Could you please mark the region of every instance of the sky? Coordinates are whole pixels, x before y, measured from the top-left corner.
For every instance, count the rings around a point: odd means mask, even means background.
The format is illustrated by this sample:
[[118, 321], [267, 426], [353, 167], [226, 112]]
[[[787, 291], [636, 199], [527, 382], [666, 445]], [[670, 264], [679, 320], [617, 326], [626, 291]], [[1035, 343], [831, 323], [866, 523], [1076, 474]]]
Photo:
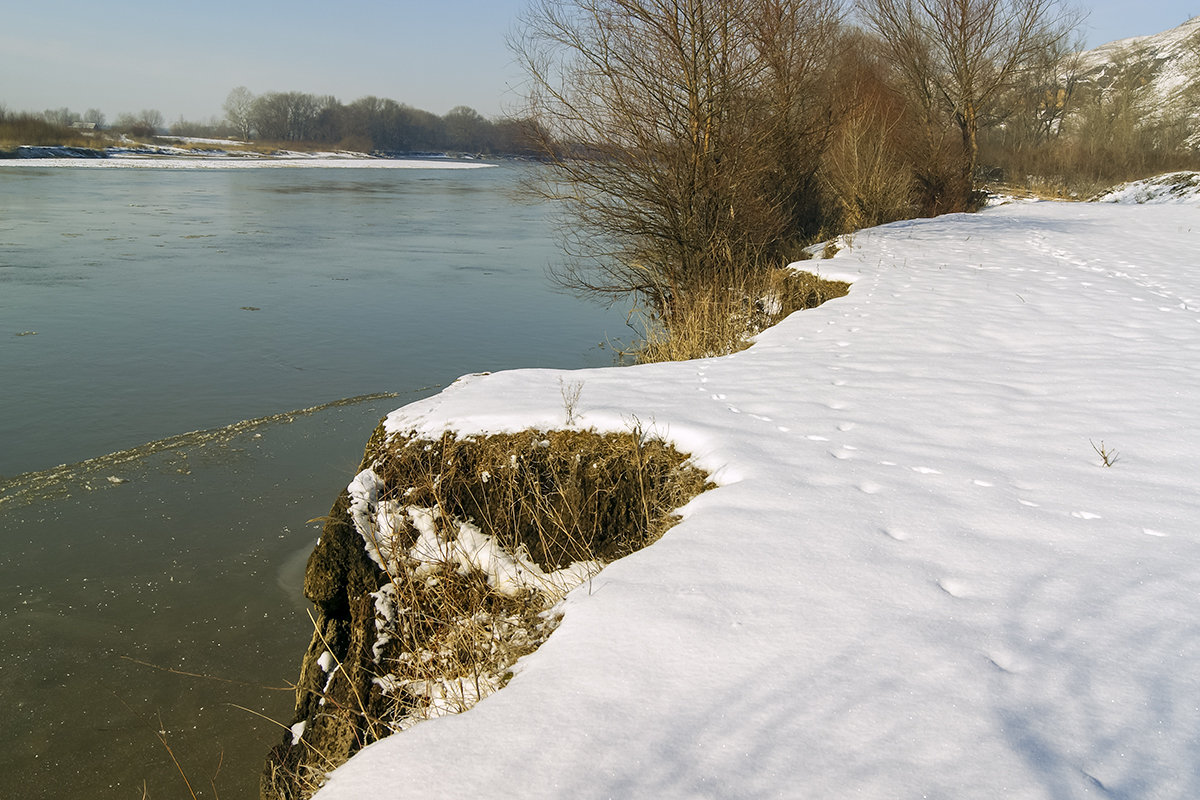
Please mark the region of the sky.
[[[286, 4], [264, 0], [213, 0], [201, 5], [130, 0], [102, 11], [93, 1], [59, 0], [49, 14], [43, 4], [17, 3], [6, 9], [0, 35], [0, 105], [11, 111], [37, 111], [66, 107], [78, 112], [97, 107], [112, 121], [120, 113], [158, 109], [169, 123], [182, 118], [199, 121], [222, 116], [222, 104], [231, 89], [244, 85], [254, 93], [297, 91], [334, 96], [346, 103], [367, 95], [386, 97], [440, 114], [457, 105], [469, 105], [488, 117], [500, 114], [517, 102], [521, 77], [505, 41], [529, 0], [446, 0], [440, 3], [409, 0], [347, 0], [335, 7], [306, 0]], [[1089, 48], [1120, 38], [1154, 33], [1174, 27], [1200, 11], [1200, 0], [1154, 0], [1137, 4], [1123, 0], [1094, 0], [1081, 4], [1089, 12], [1087, 42]]]

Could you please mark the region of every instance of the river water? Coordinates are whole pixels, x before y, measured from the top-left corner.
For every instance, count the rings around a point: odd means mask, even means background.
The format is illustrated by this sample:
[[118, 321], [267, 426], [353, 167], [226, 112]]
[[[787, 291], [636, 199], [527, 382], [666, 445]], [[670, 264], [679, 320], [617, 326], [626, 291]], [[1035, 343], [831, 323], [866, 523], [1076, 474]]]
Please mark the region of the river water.
[[290, 690], [312, 627], [300, 592], [303, 565], [330, 505], [353, 472], [374, 424], [390, 409], [436, 391], [462, 373], [524, 366], [581, 367], [613, 363], [606, 337], [622, 335], [624, 316], [556, 291], [544, 274], [556, 254], [546, 208], [513, 199], [523, 165], [470, 169], [327, 168], [125, 169], [0, 164], [0, 604], [0, 702], [8, 721], [0, 730], [0, 797], [257, 797], [258, 770], [291, 711]]

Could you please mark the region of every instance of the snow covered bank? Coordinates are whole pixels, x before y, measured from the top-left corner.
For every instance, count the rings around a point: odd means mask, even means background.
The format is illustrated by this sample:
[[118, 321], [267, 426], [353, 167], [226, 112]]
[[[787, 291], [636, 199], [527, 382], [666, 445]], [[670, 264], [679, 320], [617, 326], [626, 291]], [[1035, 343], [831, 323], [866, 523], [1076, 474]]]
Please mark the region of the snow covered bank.
[[1095, 202], [1144, 204], [1177, 203], [1194, 205], [1200, 202], [1200, 172], [1177, 172], [1166, 174], [1150, 179], [1129, 182], [1113, 188], [1097, 197]]
[[[620, 431], [640, 422], [689, 451], [720, 485], [686, 506], [683, 521], [656, 544], [615, 563], [566, 599], [562, 625], [536, 653], [520, 662], [510, 684], [465, 714], [436, 719], [370, 746], [333, 774], [321, 800], [375, 796], [508, 798], [692, 797], [1039, 798], [1110, 796], [1200, 797], [1200, 439], [1195, 408], [1200, 407], [1200, 211], [1193, 205], [1025, 203], [862, 231], [834, 260], [805, 264], [854, 283], [849, 295], [788, 318], [743, 353], [711, 360], [571, 372], [524, 370], [476, 376], [389, 416], [390, 430], [491, 432], [563, 425], [562, 379], [582, 386], [574, 412], [581, 425]], [[1093, 445], [1118, 455], [1106, 468]]]

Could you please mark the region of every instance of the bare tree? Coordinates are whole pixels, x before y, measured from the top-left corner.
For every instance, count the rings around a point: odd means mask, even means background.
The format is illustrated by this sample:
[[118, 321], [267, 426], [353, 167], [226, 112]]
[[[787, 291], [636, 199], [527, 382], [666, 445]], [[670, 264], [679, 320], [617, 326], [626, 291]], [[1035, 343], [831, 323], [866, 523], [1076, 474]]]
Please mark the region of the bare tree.
[[228, 121], [236, 131], [238, 136], [244, 141], [249, 141], [253, 130], [253, 112], [255, 97], [251, 91], [245, 86], [240, 86], [231, 90], [224, 103], [223, 107]]
[[709, 288], [740, 283], [750, 271], [779, 264], [785, 257], [784, 241], [799, 235], [796, 204], [818, 168], [806, 154], [817, 149], [825, 129], [812, 108], [819, 96], [821, 52], [829, 43], [838, 20], [837, 0], [536, 0], [513, 47], [528, 76], [526, 117], [530, 139], [537, 142], [551, 170], [540, 192], [565, 204], [568, 265], [557, 272], [564, 285], [610, 298], [633, 294], [669, 325], [680, 298]]
[[939, 114], [947, 114], [960, 133], [962, 143], [961, 176], [964, 192], [971, 193], [978, 154], [978, 134], [981, 126], [1003, 115], [1002, 103], [1019, 80], [1071, 37], [1083, 18], [1060, 0], [857, 0], [857, 7], [866, 24], [881, 37], [910, 92], [925, 108], [931, 125]]
[[126, 112], [119, 115], [115, 123], [116, 129], [141, 137], [149, 137], [157, 135], [164, 127], [165, 121], [161, 112], [156, 109], [144, 109], [136, 114]]
[[48, 109], [44, 111], [42, 115], [46, 122], [55, 125], [63, 127], [69, 127], [80, 119], [79, 115], [68, 108], [64, 107], [57, 109]]
[[309, 141], [315, 139], [322, 113], [340, 104], [332, 96], [319, 96], [298, 92], [272, 92], [257, 97], [250, 107], [250, 122], [261, 139], [277, 141]]
[[1063, 37], [1035, 49], [1026, 69], [1014, 79], [1011, 97], [1005, 99], [1001, 115], [1004, 122], [1025, 144], [1035, 147], [1043, 146], [1061, 133], [1064, 120], [1070, 112], [1080, 77], [1082, 43]]
[[484, 131], [491, 126], [488, 120], [471, 107], [459, 105], [453, 108], [443, 117], [443, 122], [448, 146], [456, 150], [479, 149], [479, 144], [486, 138]]

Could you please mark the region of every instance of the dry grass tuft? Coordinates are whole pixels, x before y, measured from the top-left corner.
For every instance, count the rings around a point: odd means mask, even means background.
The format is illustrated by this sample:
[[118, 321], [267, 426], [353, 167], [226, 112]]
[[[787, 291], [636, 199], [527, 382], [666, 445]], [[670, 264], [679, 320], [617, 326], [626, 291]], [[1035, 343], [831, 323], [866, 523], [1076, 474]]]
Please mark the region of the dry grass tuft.
[[602, 565], [649, 545], [676, 521], [672, 511], [705, 488], [705, 477], [670, 446], [639, 431], [603, 435], [590, 431], [536, 431], [459, 439], [449, 433], [434, 442], [415, 439], [384, 447], [374, 467], [386, 487], [375, 508], [397, 511], [374, 529], [376, 553], [384, 555], [389, 581], [375, 596], [377, 637], [374, 647], [381, 673], [374, 682], [391, 701], [384, 717], [387, 727], [398, 730], [426, 717], [461, 711], [505, 684], [512, 663], [541, 644], [558, 623], [550, 610], [571, 588], [591, 578]]
[[414, 436], [386, 437], [380, 428], [368, 444], [362, 473], [331, 514], [306, 576], [306, 591], [321, 609], [297, 692], [297, 719], [304, 721], [303, 734], [276, 747], [263, 779], [264, 798], [308, 798], [325, 773], [366, 744], [430, 718], [464, 711], [511, 680], [513, 664], [545, 641], [560, 621], [555, 606], [572, 588], [586, 584], [605, 564], [652, 543], [678, 520], [673, 512], [709, 486], [706, 475], [665, 442], [637, 427], [625, 433], [601, 434], [591, 430], [532, 431], [460, 438], [449, 432], [434, 441]]
[[749, 346], [751, 338], [795, 311], [815, 307], [830, 299], [846, 295], [850, 284], [826, 280], [814, 274], [787, 269], [774, 269], [741, 285], [695, 291], [679, 299], [666, 323], [647, 317], [642, 320], [644, 335], [631, 354], [638, 363], [686, 360], [717, 356], [741, 350]]

